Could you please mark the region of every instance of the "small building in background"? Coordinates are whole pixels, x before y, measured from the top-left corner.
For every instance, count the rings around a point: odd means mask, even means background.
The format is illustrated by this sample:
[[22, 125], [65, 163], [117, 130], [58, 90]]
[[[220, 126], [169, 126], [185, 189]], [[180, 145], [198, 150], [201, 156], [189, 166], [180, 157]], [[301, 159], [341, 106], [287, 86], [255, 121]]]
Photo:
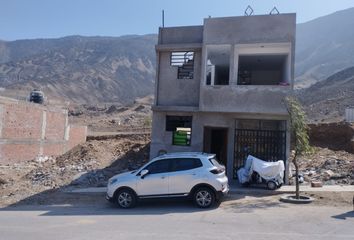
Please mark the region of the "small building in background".
[[345, 111], [345, 121], [349, 123], [354, 123], [354, 108], [346, 108]]

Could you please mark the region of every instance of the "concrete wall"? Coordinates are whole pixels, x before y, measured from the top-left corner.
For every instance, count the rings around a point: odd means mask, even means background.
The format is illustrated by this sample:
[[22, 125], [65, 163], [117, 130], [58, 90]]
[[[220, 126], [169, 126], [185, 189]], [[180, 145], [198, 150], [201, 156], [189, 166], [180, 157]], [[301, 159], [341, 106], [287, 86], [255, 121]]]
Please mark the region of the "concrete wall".
[[204, 86], [202, 90], [200, 103], [199, 107], [200, 111], [225, 112], [254, 113], [267, 114], [288, 115], [287, 111], [283, 102], [284, 97], [292, 93], [292, 89], [288, 86], [232, 86], [228, 85], [226, 86]]
[[0, 162], [5, 163], [29, 160], [41, 155], [53, 156], [62, 154], [74, 146], [78, 144], [86, 141], [86, 127], [70, 126], [68, 122], [67, 110], [60, 109], [6, 98], [0, 97]]
[[[157, 156], [160, 150], [164, 150], [168, 152], [189, 152], [194, 151], [201, 152], [203, 151], [204, 131], [204, 127], [220, 127], [228, 129], [228, 135], [227, 166], [227, 172], [228, 176], [233, 176], [234, 146], [234, 136], [236, 119], [244, 119], [283, 120], [287, 121], [287, 116], [262, 115], [256, 114], [226, 113], [214, 113], [192, 112], [166, 112], [154, 111], [153, 116], [153, 120], [150, 153], [150, 158], [153, 158]], [[191, 145], [189, 146], [176, 146], [172, 145], [172, 132], [166, 132], [165, 127], [166, 115], [193, 116], [192, 124]], [[287, 137], [287, 157], [289, 157], [290, 149], [290, 136], [288, 132]]]
[[166, 51], [160, 52], [159, 59], [160, 64], [159, 69], [159, 78], [157, 104], [160, 106], [199, 106], [199, 94], [201, 66], [201, 51], [196, 50], [194, 56], [194, 79], [177, 79], [177, 75], [178, 67], [170, 65], [170, 59], [171, 51]]
[[213, 18], [208, 18], [204, 19], [204, 27], [203, 44], [232, 44], [249, 43], [272, 42], [292, 42], [295, 40], [296, 18], [296, 14], [281, 14], [277, 15], [262, 15], [233, 17]]
[[159, 35], [158, 44], [173, 44], [198, 43], [202, 43], [203, 39], [203, 26], [184, 26], [182, 27], [176, 27], [160, 28], [159, 31]]

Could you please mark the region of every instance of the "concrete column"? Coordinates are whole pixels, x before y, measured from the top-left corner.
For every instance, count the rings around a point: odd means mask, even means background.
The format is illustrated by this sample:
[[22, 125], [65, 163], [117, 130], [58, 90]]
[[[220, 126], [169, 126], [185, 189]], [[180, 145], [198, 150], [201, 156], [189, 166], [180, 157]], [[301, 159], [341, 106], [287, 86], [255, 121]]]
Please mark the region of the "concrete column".
[[44, 109], [42, 112], [42, 117], [41, 132], [40, 147], [39, 151], [39, 155], [43, 155], [44, 144], [45, 142], [46, 126], [46, 113], [47, 113]]
[[206, 73], [205, 75], [206, 69], [206, 65], [207, 59], [206, 61], [207, 55], [207, 49], [206, 45], [203, 45], [201, 53], [201, 65], [200, 69], [201, 71], [200, 76], [200, 80], [199, 97], [199, 101], [198, 105], [199, 109], [201, 109], [203, 101], [203, 88], [205, 88], [206, 82]]
[[[154, 105], [157, 106], [159, 102], [158, 100], [159, 94], [159, 86], [160, 70], [160, 53], [158, 50], [156, 53], [156, 69], [155, 82], [154, 97], [155, 95], [154, 101]], [[162, 35], [162, 30], [161, 33]]]
[[229, 81], [229, 85], [236, 85], [237, 83], [237, 78], [236, 80], [237, 75], [235, 73], [236, 68], [237, 70], [237, 66], [235, 66], [235, 45], [233, 44], [230, 49], [230, 64]]
[[69, 137], [70, 127], [68, 117], [68, 113], [66, 113], [65, 121], [64, 134], [64, 139], [65, 141], [69, 141], [70, 135]]
[[232, 50], [234, 62], [233, 63], [234, 68], [233, 71], [233, 85], [237, 85], [238, 78], [239, 56], [239, 52], [238, 54], [237, 49], [234, 44], [232, 47], [233, 50]]

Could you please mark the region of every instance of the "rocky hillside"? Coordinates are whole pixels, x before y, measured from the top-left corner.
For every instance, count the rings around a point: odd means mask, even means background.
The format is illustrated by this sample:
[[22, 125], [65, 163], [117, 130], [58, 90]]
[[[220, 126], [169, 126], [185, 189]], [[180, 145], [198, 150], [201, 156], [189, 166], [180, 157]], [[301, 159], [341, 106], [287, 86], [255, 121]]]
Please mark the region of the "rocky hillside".
[[311, 121], [321, 120], [332, 121], [338, 121], [343, 120], [345, 108], [350, 107], [354, 107], [354, 67], [351, 67], [344, 70], [340, 71], [329, 77], [325, 80], [319, 82], [306, 89], [304, 89], [298, 92], [299, 97], [303, 103], [308, 116]]
[[354, 66], [354, 30], [353, 26], [354, 20], [354, 7], [346, 10], [336, 12], [332, 14], [301, 24], [297, 25], [296, 59], [296, 83], [297, 87], [305, 87], [317, 82], [325, 79], [337, 72], [352, 66]]
[[[142, 97], [153, 93], [153, 86], [155, 71], [155, 57], [154, 46], [157, 41], [157, 36], [152, 34], [143, 36], [101, 37], [87, 37], [75, 36], [53, 39], [20, 40], [9, 42], [0, 41], [0, 87], [11, 90], [1, 91], [2, 95], [12, 92], [12, 96], [25, 95], [33, 88], [42, 88], [44, 92], [52, 98], [70, 100], [77, 103], [86, 103], [91, 104], [113, 102], [125, 103], [131, 102], [138, 97]], [[352, 25], [354, 21], [354, 7], [301, 24], [297, 25], [296, 66], [296, 88], [303, 88], [324, 80], [335, 73], [354, 65], [354, 29]], [[314, 98], [323, 101], [327, 100], [327, 95], [321, 95]], [[333, 81], [332, 87], [338, 88]], [[319, 88], [323, 85], [315, 85]]]
[[157, 40], [156, 35], [145, 35], [143, 36], [103, 37], [88, 37], [74, 36], [56, 39], [21, 40], [10, 42], [0, 42], [0, 87], [11, 89], [21, 92], [26, 92], [34, 88], [41, 88], [49, 97], [68, 100], [79, 103], [114, 102], [126, 103], [131, 102], [135, 99], [152, 93], [155, 71], [155, 55], [154, 46]]

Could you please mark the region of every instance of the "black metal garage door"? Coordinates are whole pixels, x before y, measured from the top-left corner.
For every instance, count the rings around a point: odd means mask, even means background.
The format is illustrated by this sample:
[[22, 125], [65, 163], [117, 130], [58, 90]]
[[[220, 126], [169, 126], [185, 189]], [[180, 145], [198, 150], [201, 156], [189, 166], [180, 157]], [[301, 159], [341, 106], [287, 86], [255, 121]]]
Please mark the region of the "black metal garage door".
[[286, 131], [276, 130], [259, 130], [239, 129], [235, 129], [234, 166], [234, 171], [243, 166], [246, 159], [249, 154], [266, 161], [286, 160]]

